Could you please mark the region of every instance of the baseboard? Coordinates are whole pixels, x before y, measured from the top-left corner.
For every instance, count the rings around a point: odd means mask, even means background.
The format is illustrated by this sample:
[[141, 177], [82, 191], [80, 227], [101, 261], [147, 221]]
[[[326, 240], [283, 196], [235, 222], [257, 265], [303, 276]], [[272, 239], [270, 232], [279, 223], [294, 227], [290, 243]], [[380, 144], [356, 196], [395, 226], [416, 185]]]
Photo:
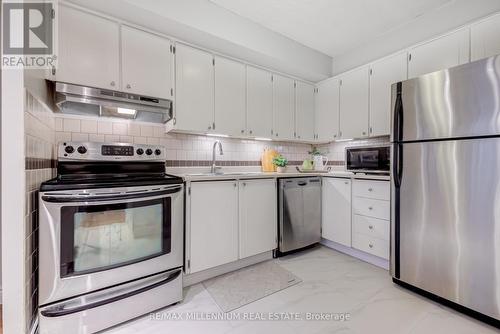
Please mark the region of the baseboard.
[[353, 248], [345, 246], [335, 242], [322, 238], [320, 242], [323, 245], [329, 248], [336, 250], [345, 254], [359, 259], [365, 262], [367, 262], [376, 266], [384, 269], [388, 271], [390, 266], [388, 260], [375, 256]]
[[190, 286], [211, 278], [233, 271], [261, 262], [272, 259], [272, 251], [269, 251], [233, 262], [216, 267], [205, 270], [191, 274], [184, 275], [183, 279], [183, 283], [184, 287]]

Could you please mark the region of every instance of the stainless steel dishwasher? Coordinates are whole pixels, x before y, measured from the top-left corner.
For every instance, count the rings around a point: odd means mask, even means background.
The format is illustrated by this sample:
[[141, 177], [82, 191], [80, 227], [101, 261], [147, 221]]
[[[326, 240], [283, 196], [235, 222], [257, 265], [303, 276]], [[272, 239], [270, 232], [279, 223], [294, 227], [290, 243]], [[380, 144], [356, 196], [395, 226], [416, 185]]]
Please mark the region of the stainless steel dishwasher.
[[289, 252], [309, 246], [320, 241], [321, 235], [321, 181], [319, 177], [309, 177], [305, 178], [289, 178], [279, 179], [279, 246], [277, 254], [279, 256]]

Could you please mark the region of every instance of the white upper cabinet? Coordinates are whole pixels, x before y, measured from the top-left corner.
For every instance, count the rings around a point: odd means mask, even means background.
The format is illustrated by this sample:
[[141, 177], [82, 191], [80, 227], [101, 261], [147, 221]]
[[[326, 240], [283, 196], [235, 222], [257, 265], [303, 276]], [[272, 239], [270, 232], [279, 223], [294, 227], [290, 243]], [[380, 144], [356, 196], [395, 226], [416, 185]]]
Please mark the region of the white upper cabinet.
[[315, 87], [312, 85], [304, 82], [296, 81], [296, 87], [295, 91], [296, 101], [295, 125], [296, 131], [296, 139], [310, 141], [314, 140], [315, 136], [314, 109], [314, 91]]
[[246, 72], [244, 64], [222, 57], [215, 57], [215, 127], [214, 131], [218, 133], [230, 135], [240, 136], [245, 134], [246, 100]]
[[214, 75], [213, 56], [209, 53], [181, 44], [176, 44], [176, 99], [174, 108], [176, 121], [175, 129], [196, 132], [212, 132], [214, 120]]
[[273, 116], [273, 93], [272, 76], [270, 72], [249, 66], [247, 66], [247, 135], [254, 137], [262, 137], [269, 138], [272, 136]]
[[369, 135], [373, 136], [390, 135], [391, 100], [391, 88], [392, 84], [406, 79], [407, 75], [407, 53], [401, 53], [371, 64], [370, 75], [370, 83], [369, 128]]
[[330, 141], [338, 138], [339, 126], [339, 78], [334, 78], [321, 82], [316, 86], [315, 105], [315, 120], [316, 136], [318, 141]]
[[276, 183], [275, 179], [239, 180], [239, 257], [243, 258], [269, 251], [277, 248], [277, 196]]
[[169, 40], [153, 34], [149, 33], [123, 25], [121, 28], [122, 44], [121, 42], [122, 54], [122, 91], [162, 98], [172, 99], [173, 95], [173, 86], [172, 55], [171, 44]]
[[273, 77], [273, 106], [274, 122], [273, 128], [274, 138], [279, 139], [293, 139], [295, 126], [294, 117], [295, 101], [294, 80], [289, 78], [274, 74]]
[[59, 38], [58, 65], [55, 79], [58, 81], [114, 90], [119, 90], [120, 79], [119, 42], [119, 24], [110, 20], [69, 7], [60, 4], [59, 9], [58, 38]]
[[190, 240], [190, 272], [192, 273], [214, 267], [237, 260], [238, 258], [238, 188], [237, 181], [218, 181], [214, 182], [194, 182], [191, 184], [190, 213], [190, 232], [189, 236]]
[[340, 129], [339, 134], [342, 139], [362, 138], [368, 136], [368, 119], [369, 115], [368, 111], [369, 103], [369, 70], [367, 66], [362, 67], [341, 75], [339, 104], [340, 120]]
[[413, 78], [421, 75], [440, 70], [463, 64], [469, 62], [469, 29], [465, 28], [448, 35], [447, 35], [410, 49], [408, 57], [408, 77]]
[[492, 56], [500, 54], [500, 15], [496, 15], [488, 19], [471, 26], [471, 61], [473, 61]]

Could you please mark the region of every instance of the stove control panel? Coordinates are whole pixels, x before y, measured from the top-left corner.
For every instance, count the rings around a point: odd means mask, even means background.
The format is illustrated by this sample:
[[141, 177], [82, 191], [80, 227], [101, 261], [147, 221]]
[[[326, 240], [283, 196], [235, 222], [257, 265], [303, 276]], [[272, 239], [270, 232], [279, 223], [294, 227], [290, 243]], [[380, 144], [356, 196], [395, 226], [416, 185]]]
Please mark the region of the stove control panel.
[[59, 143], [58, 148], [58, 160], [70, 160], [105, 161], [165, 161], [166, 157], [165, 151], [165, 147], [160, 145], [150, 145], [123, 143], [107, 143], [85, 142], [70, 142], [69, 141]]

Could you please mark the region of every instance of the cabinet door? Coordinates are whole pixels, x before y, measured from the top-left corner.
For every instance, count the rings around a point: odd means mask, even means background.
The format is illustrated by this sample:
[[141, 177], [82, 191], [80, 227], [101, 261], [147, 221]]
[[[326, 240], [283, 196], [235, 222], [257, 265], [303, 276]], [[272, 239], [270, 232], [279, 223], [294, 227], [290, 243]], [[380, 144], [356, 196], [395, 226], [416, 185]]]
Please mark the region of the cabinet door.
[[56, 80], [59, 81], [94, 87], [116, 90], [120, 90], [119, 32], [119, 24], [104, 18], [61, 5], [59, 10], [58, 36], [59, 40], [58, 67], [56, 73]]
[[315, 97], [315, 125], [317, 137], [316, 139], [320, 141], [329, 141], [337, 139], [339, 128], [339, 81], [337, 77], [326, 81], [322, 82], [317, 85], [317, 91]]
[[294, 80], [278, 75], [273, 75], [273, 104], [274, 124], [273, 128], [274, 138], [281, 139], [293, 139], [295, 127], [294, 118], [295, 103], [294, 86]]
[[471, 61], [473, 61], [492, 56], [500, 54], [500, 15], [497, 15], [476, 24], [471, 27]]
[[214, 81], [213, 58], [211, 54], [182, 44], [176, 44], [176, 96], [175, 107], [176, 129], [197, 132], [208, 132], [212, 131], [214, 119]]
[[169, 40], [153, 34], [149, 33], [123, 25], [121, 28], [122, 44], [121, 42], [122, 53], [122, 91], [129, 92], [156, 97], [171, 99], [173, 95], [172, 76], [172, 57], [171, 44]]
[[213, 182], [191, 182], [190, 209], [190, 273], [196, 272], [214, 267], [237, 260], [238, 256], [238, 189], [236, 181], [217, 181]]
[[340, 100], [339, 104], [340, 120], [340, 129], [339, 134], [342, 139], [362, 138], [368, 136], [368, 120], [369, 114], [368, 110], [369, 104], [369, 72], [368, 67], [362, 67], [342, 75], [340, 85]]
[[214, 131], [218, 133], [230, 135], [244, 135], [245, 131], [246, 103], [246, 73], [244, 64], [221, 57], [215, 57], [215, 127]]
[[264, 137], [268, 138], [272, 136], [273, 116], [272, 81], [272, 77], [271, 73], [260, 69], [249, 66], [247, 66], [247, 134], [254, 137]]
[[370, 136], [390, 135], [391, 97], [391, 88], [392, 84], [406, 79], [407, 73], [407, 53], [402, 53], [382, 60], [371, 65], [370, 74], [370, 88], [369, 93], [370, 97], [369, 114], [369, 132]]
[[322, 195], [322, 237], [326, 239], [330, 240], [349, 247], [351, 246], [351, 180], [338, 178], [328, 178], [323, 178]]
[[463, 64], [469, 61], [469, 29], [463, 29], [456, 32], [410, 49], [408, 57], [408, 77], [413, 78], [425, 74]]
[[310, 84], [298, 81], [296, 83], [296, 112], [295, 116], [296, 124], [296, 139], [310, 141], [314, 140], [315, 135], [314, 116], [314, 86]]
[[273, 178], [263, 180], [244, 180], [239, 182], [239, 242], [240, 258], [243, 258], [269, 251], [277, 248], [277, 203], [276, 182]]

